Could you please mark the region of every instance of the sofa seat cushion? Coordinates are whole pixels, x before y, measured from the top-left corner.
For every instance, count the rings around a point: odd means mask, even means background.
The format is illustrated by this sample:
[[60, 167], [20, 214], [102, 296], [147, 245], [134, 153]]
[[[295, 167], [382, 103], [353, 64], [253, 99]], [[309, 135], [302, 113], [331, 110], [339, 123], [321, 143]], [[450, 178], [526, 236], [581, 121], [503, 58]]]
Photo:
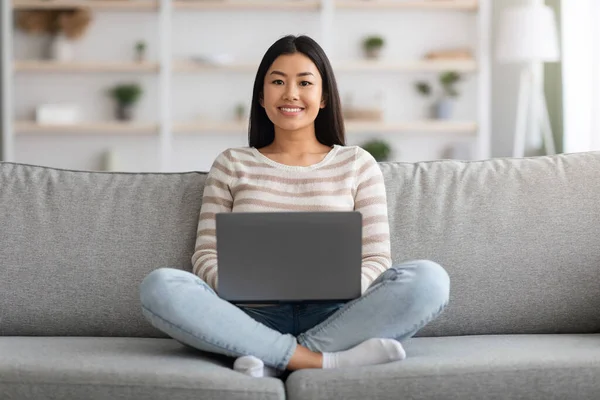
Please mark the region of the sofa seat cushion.
[[414, 338], [404, 343], [408, 358], [400, 362], [371, 367], [322, 371], [308, 370], [294, 372], [287, 380], [288, 400], [320, 400], [337, 398], [348, 400], [379, 399], [400, 399], [423, 400], [436, 399], [453, 400], [476, 399], [480, 400], [503, 399], [579, 399], [600, 400], [600, 334], [565, 334], [561, 335], [497, 335], [427, 338]]
[[38, 399], [142, 400], [227, 399], [285, 399], [285, 390], [281, 380], [270, 378], [259, 379], [246, 376], [231, 369], [232, 359], [208, 355], [183, 345], [172, 339], [152, 338], [124, 338], [62, 337], [0, 337], [0, 391], [2, 398], [23, 400]]

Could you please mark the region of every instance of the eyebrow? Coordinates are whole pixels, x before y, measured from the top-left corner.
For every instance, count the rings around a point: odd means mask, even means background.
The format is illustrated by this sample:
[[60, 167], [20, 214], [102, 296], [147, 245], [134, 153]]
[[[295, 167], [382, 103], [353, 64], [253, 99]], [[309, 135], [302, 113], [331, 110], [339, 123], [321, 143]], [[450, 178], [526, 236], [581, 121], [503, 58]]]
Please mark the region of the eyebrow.
[[[270, 73], [270, 75], [276, 74], [274, 75], [280, 75], [286, 77], [288, 75], [280, 71], [275, 70]], [[312, 75], [314, 78], [314, 74], [310, 72], [303, 72], [296, 75], [299, 76], [297, 77]]]

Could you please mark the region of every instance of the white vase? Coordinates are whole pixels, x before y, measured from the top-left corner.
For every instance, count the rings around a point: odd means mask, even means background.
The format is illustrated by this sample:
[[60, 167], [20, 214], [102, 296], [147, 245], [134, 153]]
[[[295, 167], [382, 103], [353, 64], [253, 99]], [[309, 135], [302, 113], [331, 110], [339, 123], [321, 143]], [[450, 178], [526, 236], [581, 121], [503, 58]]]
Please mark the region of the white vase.
[[446, 120], [451, 119], [453, 111], [454, 106], [454, 102], [451, 98], [445, 97], [441, 97], [435, 105], [435, 116], [437, 119]]
[[74, 48], [73, 41], [69, 40], [64, 34], [59, 34], [54, 36], [50, 45], [50, 57], [52, 60], [64, 62], [73, 61], [74, 57]]

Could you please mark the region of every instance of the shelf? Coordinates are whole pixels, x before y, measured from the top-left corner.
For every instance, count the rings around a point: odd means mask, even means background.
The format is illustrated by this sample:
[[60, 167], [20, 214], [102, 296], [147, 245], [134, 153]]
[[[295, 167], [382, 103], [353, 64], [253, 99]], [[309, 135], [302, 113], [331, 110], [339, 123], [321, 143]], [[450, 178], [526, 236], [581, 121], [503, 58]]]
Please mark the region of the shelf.
[[[398, 133], [409, 132], [430, 133], [475, 134], [477, 130], [477, 123], [468, 121], [440, 121], [432, 120], [405, 122], [394, 122], [390, 123], [374, 121], [347, 121], [345, 123], [347, 133]], [[174, 124], [173, 131], [176, 133], [190, 134], [233, 133], [246, 133], [248, 129], [248, 122], [241, 123], [226, 121], [224, 122], [191, 122]]]
[[91, 122], [72, 124], [41, 124], [31, 121], [18, 121], [14, 123], [14, 128], [17, 133], [24, 134], [30, 133], [57, 134], [99, 133], [108, 134], [114, 133], [123, 134], [148, 134], [157, 133], [159, 127], [157, 123], [125, 122]]
[[253, 63], [248, 62], [242, 63], [236, 63], [219, 65], [213, 64], [207, 64], [193, 61], [182, 60], [172, 62], [173, 72], [186, 73], [214, 72], [217, 71], [246, 72], [252, 71], [257, 72], [260, 61]]
[[395, 9], [418, 10], [446, 10], [469, 11], [476, 11], [478, 8], [478, 0], [337, 0], [334, 7], [341, 9]]
[[[30, 60], [32, 61], [14, 61], [14, 72], [62, 72], [85, 73], [157, 73], [161, 67], [155, 62], [62, 62]], [[374, 61], [364, 60], [362, 61], [354, 61], [333, 63], [333, 67], [336, 72], [438, 72], [450, 70], [460, 72], [475, 72], [478, 66], [474, 60], [423, 61], [402, 62], [386, 61]], [[173, 71], [179, 73], [195, 73], [224, 71], [237, 72], [256, 72], [259, 63], [237, 63], [221, 65], [214, 65], [198, 63], [191, 61], [174, 61], [173, 66]]]
[[94, 10], [121, 11], [151, 11], [158, 10], [160, 3], [156, 0], [13, 0], [13, 8], [18, 10], [31, 9], [54, 9], [77, 8], [88, 8]]
[[[427, 61], [428, 60], [417, 61], [389, 61], [385, 60], [375, 61], [365, 60], [342, 62], [332, 62], [332, 66], [335, 72], [439, 72], [451, 70], [459, 72], [473, 72], [477, 70], [477, 64], [475, 60], [467, 60]], [[173, 71], [181, 73], [193, 73], [225, 71], [238, 72], [256, 72], [258, 68], [259, 62], [253, 63], [248, 62], [219, 65], [215, 65], [199, 63], [192, 61], [175, 61], [173, 64]]]
[[159, 71], [159, 64], [155, 62], [66, 62], [44, 61], [33, 60], [29, 61], [14, 61], [14, 68], [15, 72], [62, 72], [85, 73], [95, 72], [102, 73], [117, 73], [121, 72], [128, 73], [132, 72], [139, 73], [147, 72], [154, 73]]
[[308, 0], [221, 0], [174, 0], [173, 5], [174, 9], [187, 10], [258, 10], [264, 11], [279, 10], [320, 10], [320, 1]]
[[477, 68], [477, 64], [475, 60], [467, 60], [427, 61], [429, 60], [405, 61], [394, 61], [382, 60], [378, 61], [364, 60], [332, 63], [333, 71], [340, 72], [438, 72], [450, 70], [461, 72], [474, 72]]
[[373, 121], [346, 121], [346, 128], [347, 132], [374, 132], [383, 133], [406, 132], [432, 133], [475, 134], [477, 130], [477, 126], [476, 122], [464, 121], [423, 120], [425, 121], [393, 122], [389, 123]]
[[[320, 1], [310, 0], [176, 0], [172, 2], [174, 9], [187, 10], [283, 10], [319, 10], [321, 6]], [[87, 8], [95, 10], [126, 11], [153, 11], [159, 9], [159, 1], [155, 0], [13, 0], [13, 9], [54, 9], [77, 8]], [[478, 0], [345, 0], [336, 0], [335, 7], [341, 9], [380, 9], [435, 10], [454, 10], [475, 11], [478, 7]]]

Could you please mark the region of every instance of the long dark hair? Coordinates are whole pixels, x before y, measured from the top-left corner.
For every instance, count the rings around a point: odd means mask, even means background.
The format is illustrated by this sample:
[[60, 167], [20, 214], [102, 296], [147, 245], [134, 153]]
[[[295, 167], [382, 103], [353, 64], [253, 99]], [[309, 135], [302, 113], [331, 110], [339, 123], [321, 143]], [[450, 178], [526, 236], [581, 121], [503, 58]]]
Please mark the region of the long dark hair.
[[267, 50], [259, 66], [254, 83], [248, 134], [249, 146], [259, 148], [266, 146], [273, 142], [275, 136], [274, 125], [267, 116], [265, 109], [261, 106], [260, 101], [262, 94], [265, 76], [272, 63], [281, 55], [288, 54], [301, 53], [309, 57], [316, 66], [322, 78], [323, 88], [323, 95], [326, 100], [325, 108], [320, 109], [314, 123], [317, 140], [322, 144], [329, 146], [337, 145], [345, 145], [345, 136], [340, 99], [332, 67], [324, 51], [318, 43], [308, 36], [298, 36], [288, 35], [278, 40]]

